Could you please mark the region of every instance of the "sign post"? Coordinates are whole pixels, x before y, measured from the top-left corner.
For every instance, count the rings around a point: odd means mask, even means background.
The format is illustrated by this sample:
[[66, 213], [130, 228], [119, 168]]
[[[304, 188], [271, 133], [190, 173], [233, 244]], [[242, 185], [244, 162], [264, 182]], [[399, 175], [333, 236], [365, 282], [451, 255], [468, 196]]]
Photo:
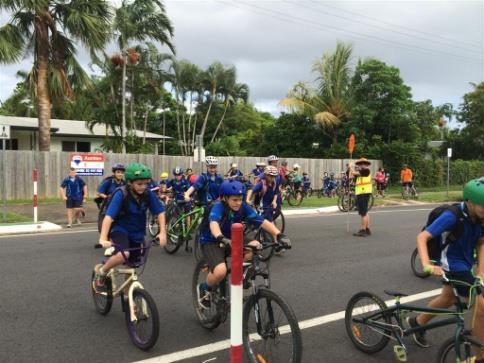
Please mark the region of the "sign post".
[[6, 195], [7, 191], [6, 186], [6, 147], [5, 140], [10, 139], [10, 125], [0, 125], [0, 138], [2, 141], [2, 191], [3, 197], [2, 195], [3, 201], [3, 220], [5, 223], [7, 218], [6, 215], [7, 211], [6, 202]]
[[450, 159], [452, 156], [452, 148], [447, 148], [447, 200], [449, 197], [449, 192], [450, 174]]

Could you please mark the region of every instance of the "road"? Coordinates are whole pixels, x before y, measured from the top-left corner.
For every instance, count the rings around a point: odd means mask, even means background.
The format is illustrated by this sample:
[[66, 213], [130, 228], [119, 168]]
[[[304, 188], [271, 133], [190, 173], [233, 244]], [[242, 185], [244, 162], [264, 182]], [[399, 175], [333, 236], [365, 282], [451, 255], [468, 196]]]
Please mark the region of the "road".
[[[158, 344], [149, 352], [138, 351], [130, 342], [118, 300], [107, 317], [95, 313], [89, 288], [89, 283], [92, 266], [100, 260], [100, 251], [92, 248], [97, 239], [95, 225], [59, 233], [2, 237], [0, 243], [2, 250], [0, 273], [2, 284], [0, 319], [0, 362], [130, 362], [153, 358], [160, 362], [167, 361], [167, 354], [189, 350], [191, 357], [182, 362], [202, 362], [215, 357], [215, 362], [228, 362], [228, 350], [219, 350], [203, 355], [192, 356], [201, 351], [199, 347], [229, 339], [229, 321], [210, 333], [198, 325], [192, 306], [190, 287], [195, 259], [183, 250], [174, 255], [168, 255], [159, 249], [153, 250], [141, 279], [145, 287], [154, 297], [160, 313], [161, 329]], [[421, 280], [412, 275], [409, 265], [409, 257], [415, 245], [415, 237], [425, 220], [431, 207], [376, 208], [371, 214], [372, 236], [367, 238], [352, 237], [352, 233], [358, 229], [358, 215], [349, 216], [351, 232], [346, 231], [347, 216], [342, 214], [287, 217], [287, 233], [293, 241], [293, 249], [281, 257], [274, 257], [271, 264], [272, 289], [284, 297], [292, 307], [300, 322], [343, 311], [347, 302], [354, 293], [363, 290], [374, 292], [388, 300], [382, 291], [387, 288], [415, 294], [440, 288], [440, 281], [433, 279]], [[348, 361], [369, 362], [388, 362], [393, 360], [393, 349], [391, 344], [381, 352], [371, 356], [358, 352], [351, 344], [346, 335], [343, 319], [303, 329], [304, 362]], [[431, 362], [441, 342], [452, 333], [450, 329], [443, 328], [429, 332], [429, 339], [433, 346], [428, 349], [420, 349], [409, 340], [409, 362]]]

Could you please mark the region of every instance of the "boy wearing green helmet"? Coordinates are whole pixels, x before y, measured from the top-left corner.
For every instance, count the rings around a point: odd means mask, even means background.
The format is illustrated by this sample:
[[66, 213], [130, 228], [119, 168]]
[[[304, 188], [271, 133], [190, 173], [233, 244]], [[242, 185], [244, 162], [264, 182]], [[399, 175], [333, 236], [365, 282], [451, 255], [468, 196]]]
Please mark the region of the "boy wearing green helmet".
[[[149, 209], [152, 215], [157, 216], [160, 229], [158, 237], [162, 248], [166, 243], [165, 216], [165, 209], [155, 193], [150, 190], [147, 186], [152, 176], [151, 171], [147, 166], [137, 163], [127, 165], [125, 172], [126, 185], [115, 190], [107, 207], [106, 213], [102, 223], [99, 242], [105, 248], [110, 247], [113, 242], [115, 246], [115, 251], [102, 267], [96, 267], [96, 289], [104, 286], [105, 278], [110, 269], [125, 262], [123, 255], [120, 251], [124, 251], [125, 256], [131, 259], [136, 259], [141, 250], [145, 235], [147, 210]], [[133, 248], [138, 250], [125, 251]]]
[[[461, 218], [450, 210], [446, 210], [422, 231], [417, 237], [417, 247], [425, 271], [437, 276], [445, 275], [449, 280], [461, 281], [470, 285], [474, 284], [477, 277], [483, 285], [484, 275], [484, 177], [470, 181], [464, 186], [463, 195], [464, 201], [459, 205]], [[463, 299], [469, 297], [469, 287], [457, 284], [452, 286], [444, 282], [441, 294], [430, 302], [428, 306], [432, 308], [450, 308], [455, 302], [454, 288]], [[473, 329], [473, 334], [479, 340], [484, 341], [484, 296], [477, 296], [475, 306], [477, 319]], [[437, 236], [442, 247], [440, 266], [431, 264], [428, 250], [427, 241]], [[415, 317], [406, 319], [411, 327], [425, 324], [434, 316], [426, 314], [421, 314]], [[448, 234], [456, 227], [458, 222], [464, 225], [459, 237], [449, 243], [446, 239]], [[429, 347], [424, 333], [417, 333], [413, 336], [416, 343], [422, 347]], [[479, 352], [476, 358], [475, 363], [484, 363], [484, 352]], [[472, 273], [473, 266], [476, 262], [474, 255], [475, 249], [477, 253], [477, 273], [475, 277]]]

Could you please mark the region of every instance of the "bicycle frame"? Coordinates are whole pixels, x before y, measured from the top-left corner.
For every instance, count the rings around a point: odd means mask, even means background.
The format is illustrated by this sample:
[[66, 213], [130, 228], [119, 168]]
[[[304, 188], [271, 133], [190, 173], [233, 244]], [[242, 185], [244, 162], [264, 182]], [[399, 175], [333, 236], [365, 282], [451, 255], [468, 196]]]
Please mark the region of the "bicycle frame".
[[[174, 224], [181, 223], [182, 227], [182, 235], [183, 239], [186, 239], [193, 231], [202, 219], [204, 212], [204, 207], [197, 207], [188, 213], [184, 213], [178, 218]], [[188, 227], [183, 223], [182, 222], [191, 216], [195, 216]]]

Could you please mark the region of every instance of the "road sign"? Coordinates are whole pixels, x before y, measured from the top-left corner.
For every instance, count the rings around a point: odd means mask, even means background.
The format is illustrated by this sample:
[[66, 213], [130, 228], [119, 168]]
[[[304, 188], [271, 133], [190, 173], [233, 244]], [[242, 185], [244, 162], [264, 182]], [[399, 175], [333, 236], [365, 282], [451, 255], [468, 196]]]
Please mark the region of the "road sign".
[[447, 154], [448, 158], [451, 158], [452, 156], [452, 148], [447, 148]]
[[104, 154], [100, 153], [71, 153], [70, 157], [70, 161], [71, 167], [76, 169], [78, 175], [83, 176], [104, 176]]
[[0, 125], [0, 139], [10, 139], [10, 125]]

